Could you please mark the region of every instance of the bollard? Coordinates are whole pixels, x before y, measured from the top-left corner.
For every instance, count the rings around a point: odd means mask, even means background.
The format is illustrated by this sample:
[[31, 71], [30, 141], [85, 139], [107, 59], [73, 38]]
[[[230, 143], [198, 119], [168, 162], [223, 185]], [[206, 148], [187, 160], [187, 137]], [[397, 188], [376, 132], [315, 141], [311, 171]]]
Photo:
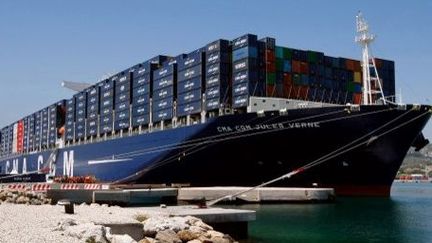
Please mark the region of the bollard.
[[66, 206], [65, 207], [65, 213], [68, 214], [74, 214], [74, 204], [68, 200], [63, 200], [65, 199], [58, 201], [58, 205]]

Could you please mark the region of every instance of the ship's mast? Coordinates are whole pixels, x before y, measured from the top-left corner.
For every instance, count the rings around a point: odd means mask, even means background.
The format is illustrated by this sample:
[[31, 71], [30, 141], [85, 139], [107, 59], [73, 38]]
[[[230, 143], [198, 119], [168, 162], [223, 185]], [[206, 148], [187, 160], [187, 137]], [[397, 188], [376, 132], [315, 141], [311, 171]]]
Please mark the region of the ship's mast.
[[[368, 105], [373, 103], [372, 94], [380, 94], [383, 99], [384, 104], [386, 103], [381, 84], [375, 63], [375, 61], [370, 51], [369, 45], [374, 41], [376, 36], [369, 33], [369, 27], [367, 23], [363, 17], [361, 12], [359, 12], [356, 17], [357, 37], [356, 35], [355, 41], [361, 45], [362, 49], [362, 61], [363, 83], [363, 95], [362, 104]], [[372, 82], [379, 83], [372, 88]], [[374, 75], [371, 75], [371, 68], [375, 69], [374, 70]], [[373, 90], [373, 88], [377, 87], [380, 89], [378, 90]]]

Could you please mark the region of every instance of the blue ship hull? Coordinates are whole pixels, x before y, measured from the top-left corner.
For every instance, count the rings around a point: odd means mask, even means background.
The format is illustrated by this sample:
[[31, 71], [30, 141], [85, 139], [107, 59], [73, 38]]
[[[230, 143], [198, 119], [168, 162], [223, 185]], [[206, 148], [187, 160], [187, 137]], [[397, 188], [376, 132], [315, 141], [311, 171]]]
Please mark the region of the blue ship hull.
[[[280, 176], [310, 163], [339, 149], [345, 148], [325, 161], [289, 179], [276, 183], [275, 186], [313, 186], [334, 187], [339, 195], [389, 195], [391, 185], [407, 151], [419, 135], [429, 119], [431, 114], [429, 106], [422, 106], [418, 109], [408, 105], [406, 111], [387, 106], [361, 106], [359, 111], [350, 111], [346, 106], [289, 110], [287, 114], [281, 114], [277, 111], [260, 115], [253, 113], [227, 115], [209, 119], [205, 123], [121, 137], [110, 137], [93, 142], [88, 142], [58, 149], [55, 161], [55, 176], [94, 176], [98, 182], [159, 184], [185, 183], [195, 186], [253, 186]], [[0, 174], [19, 173], [17, 174], [40, 172], [53, 150], [38, 153], [19, 155], [0, 159]]]

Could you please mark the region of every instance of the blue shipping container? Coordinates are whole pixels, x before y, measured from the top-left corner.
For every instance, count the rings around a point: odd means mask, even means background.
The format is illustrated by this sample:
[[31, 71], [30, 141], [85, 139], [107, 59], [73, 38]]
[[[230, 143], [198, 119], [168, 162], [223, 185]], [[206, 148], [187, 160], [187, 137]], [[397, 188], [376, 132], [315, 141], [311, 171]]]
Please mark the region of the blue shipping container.
[[202, 71], [203, 67], [200, 63], [199, 65], [194, 66], [187, 69], [183, 70], [178, 73], [178, 80], [179, 82], [185, 80], [200, 76], [202, 75]]
[[174, 85], [174, 79], [173, 75], [169, 75], [169, 76], [164, 77], [160, 79], [154, 81], [153, 84], [153, 92], [160, 89], [170, 86]]
[[194, 101], [201, 100], [201, 89], [196, 89], [188, 92], [179, 94], [177, 99], [178, 105], [189, 103]]
[[169, 97], [164, 99], [163, 99], [153, 102], [153, 104], [152, 108], [153, 112], [168, 108], [173, 107], [173, 97]]
[[182, 105], [179, 105], [177, 111], [177, 116], [182, 117], [180, 116], [185, 116], [187, 115], [200, 113], [202, 108], [202, 104], [201, 101], [198, 101], [194, 102]]
[[169, 108], [167, 109], [158, 111], [154, 112], [153, 111], [152, 121], [155, 122], [159, 122], [159, 121], [172, 119], [173, 115], [173, 108]]
[[250, 46], [246, 46], [244, 47], [233, 51], [232, 59], [234, 63], [235, 62], [242, 59], [249, 58], [257, 58], [258, 56], [258, 52], [256, 47]]
[[202, 85], [202, 81], [201, 77], [198, 77], [190, 79], [180, 82], [177, 83], [177, 91], [179, 94], [182, 93], [187, 92], [194, 89], [201, 89]]
[[206, 68], [206, 77], [211, 76], [219, 74], [225, 75], [229, 75], [229, 64], [219, 63], [214, 63], [216, 64], [208, 65]]
[[149, 123], [150, 119], [149, 114], [146, 114], [141, 116], [135, 117], [133, 117], [132, 122], [132, 126], [135, 127], [142, 125], [147, 125]]

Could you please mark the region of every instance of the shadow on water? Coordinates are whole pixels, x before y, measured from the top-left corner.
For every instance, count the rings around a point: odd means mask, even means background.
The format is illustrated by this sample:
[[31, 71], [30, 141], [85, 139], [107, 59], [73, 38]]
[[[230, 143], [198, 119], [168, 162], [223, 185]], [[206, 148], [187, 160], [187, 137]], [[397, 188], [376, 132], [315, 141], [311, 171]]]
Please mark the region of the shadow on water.
[[418, 242], [432, 242], [432, 184], [414, 185], [394, 184], [391, 198], [338, 198], [334, 204], [279, 204], [257, 205], [227, 206], [233, 208], [251, 209], [257, 211], [257, 220], [249, 224], [249, 239], [243, 242], [251, 243], [264, 242], [388, 242], [396, 243]]

